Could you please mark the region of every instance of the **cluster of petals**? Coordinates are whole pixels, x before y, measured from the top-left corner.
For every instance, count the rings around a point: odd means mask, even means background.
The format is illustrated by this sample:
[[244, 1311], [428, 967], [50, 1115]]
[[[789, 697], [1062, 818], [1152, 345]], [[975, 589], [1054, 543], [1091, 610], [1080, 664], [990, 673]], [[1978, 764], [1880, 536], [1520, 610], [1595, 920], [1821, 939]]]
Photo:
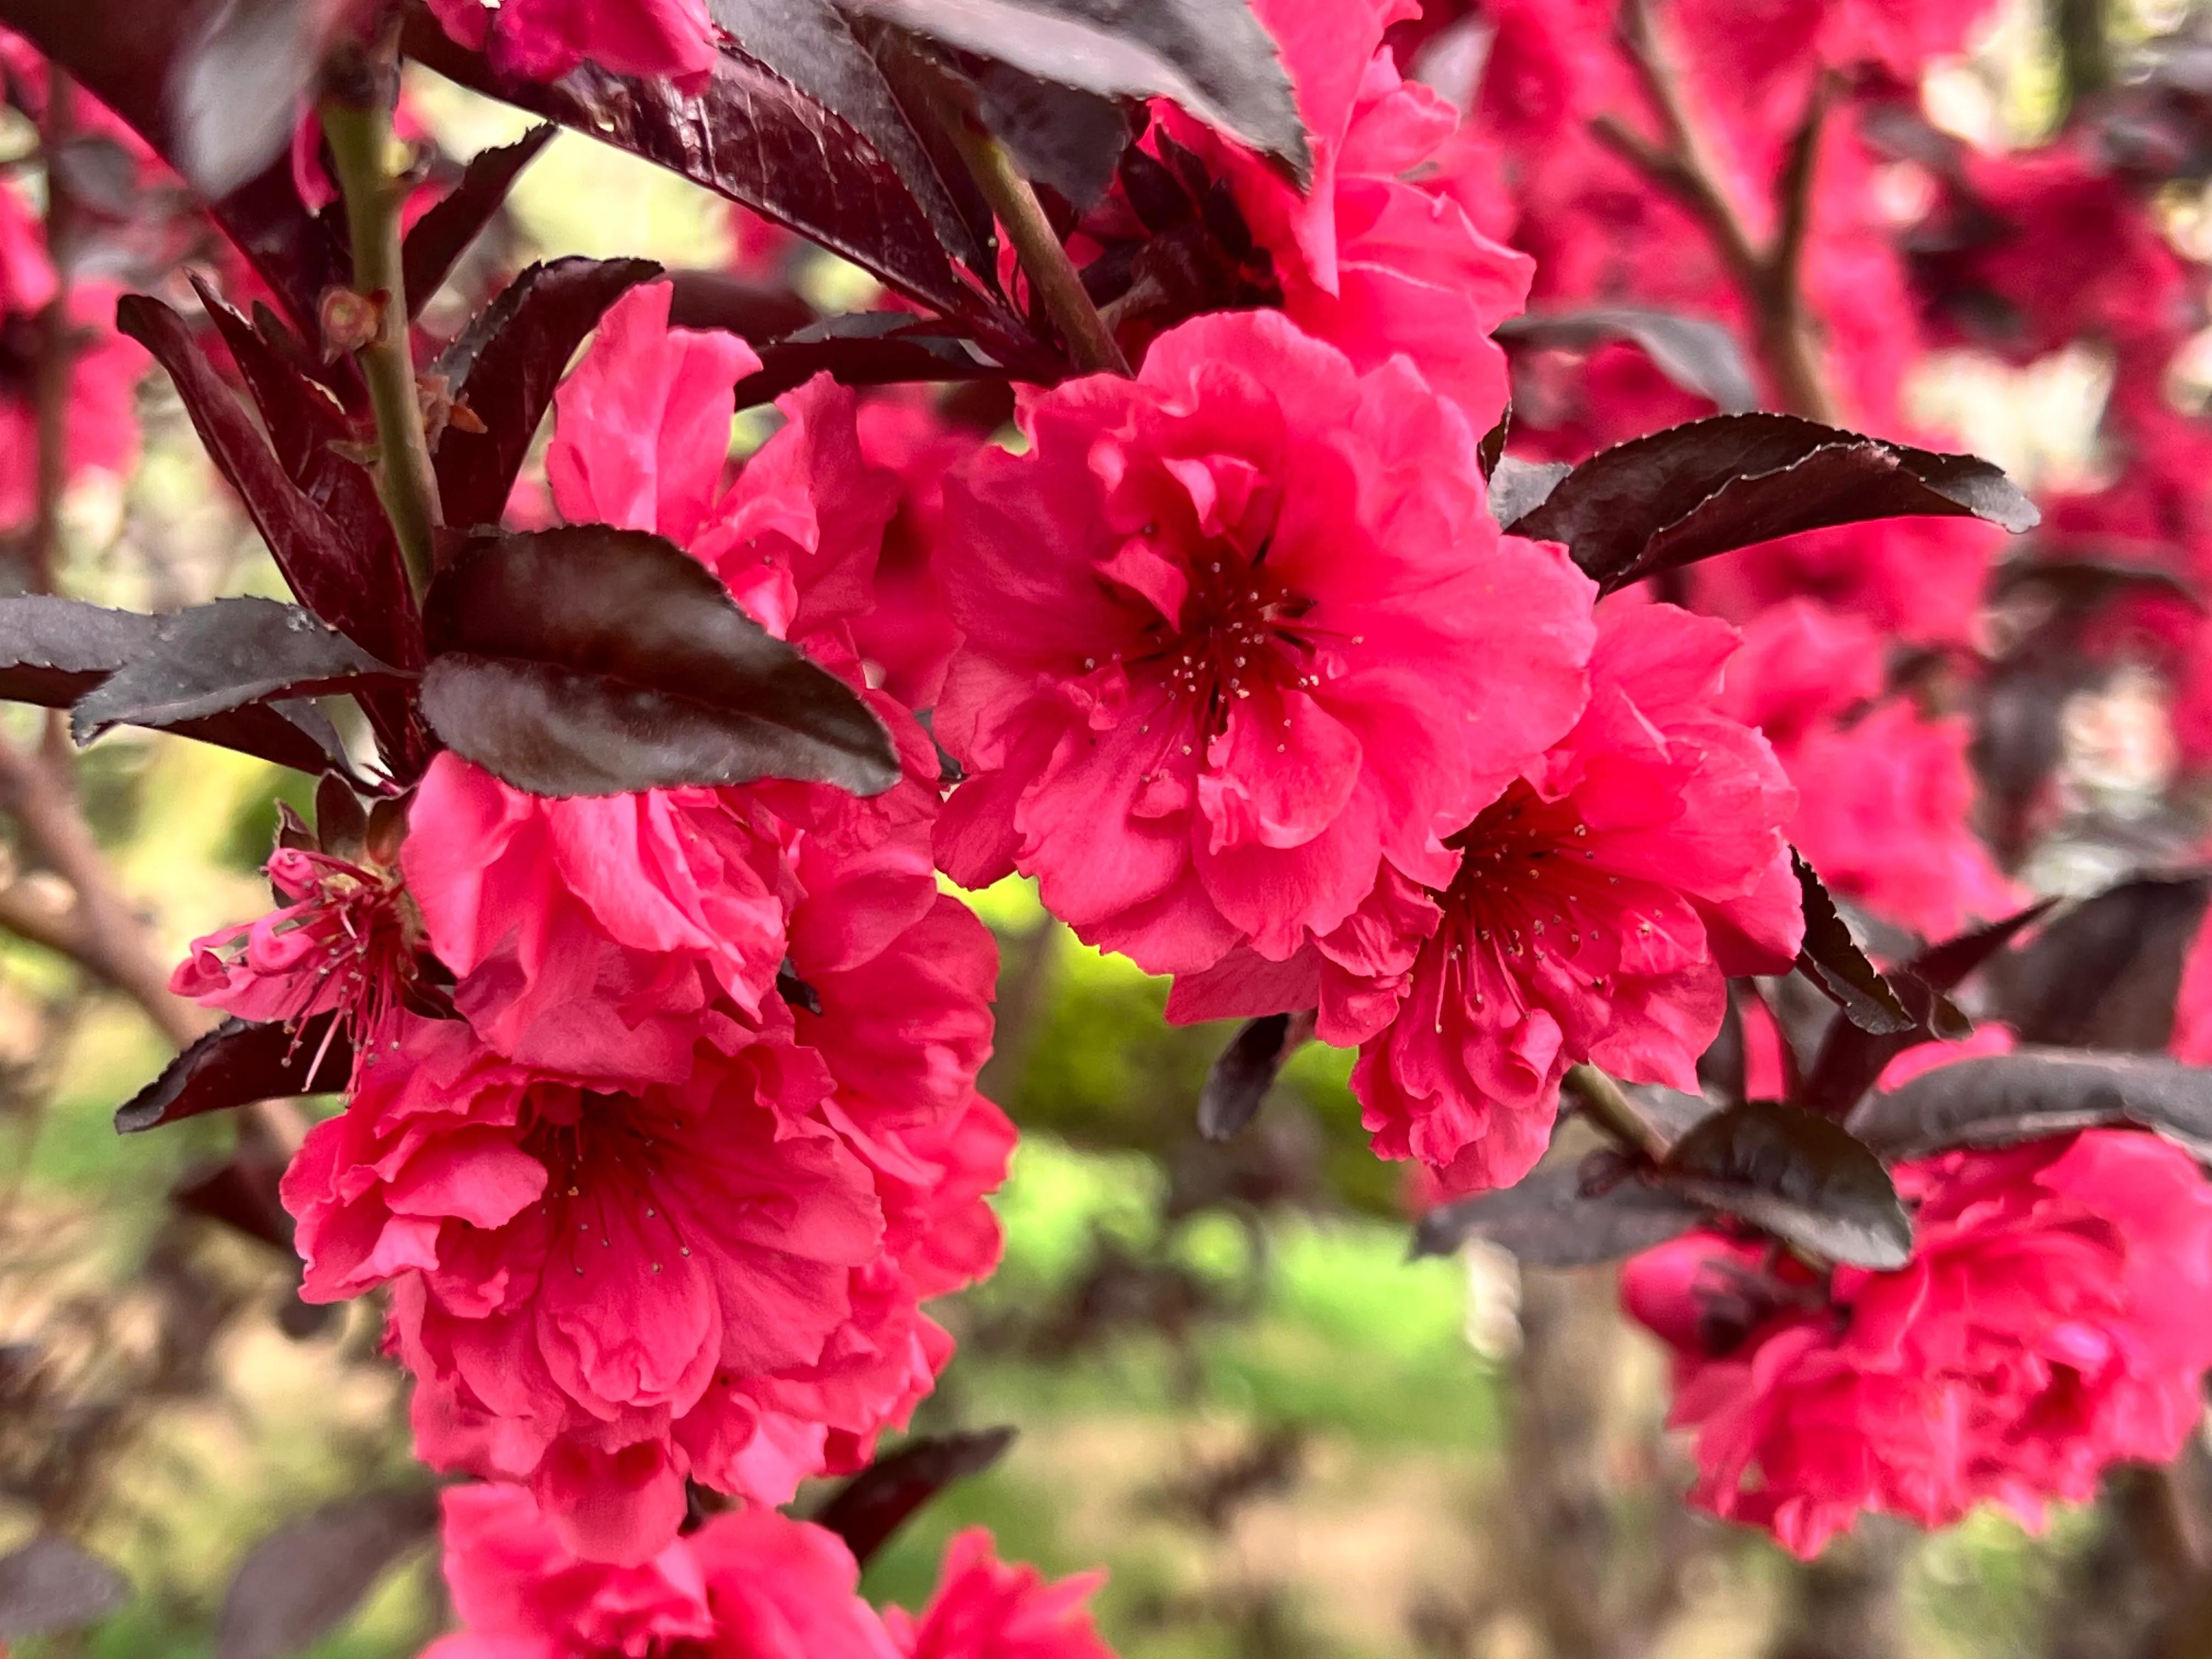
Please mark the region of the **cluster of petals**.
[[[1401, 945], [1395, 1006], [1377, 1000], [1334, 962], [1321, 981], [1322, 1036], [1364, 1042], [1352, 1081], [1378, 1153], [1426, 1164], [1447, 1191], [1472, 1191], [1514, 1183], [1534, 1164], [1547, 1143], [1567, 1066], [1591, 1060], [1619, 1076], [1695, 1090], [1695, 1061], [1722, 1024], [1727, 975], [1785, 970], [1799, 945], [1803, 920], [1781, 831], [1795, 795], [1764, 738], [1712, 706], [1735, 635], [1726, 624], [1661, 605], [1613, 605], [1601, 613], [1587, 708], [1574, 727], [1448, 842], [1457, 864], [1451, 878], [1414, 901], [1428, 923]], [[1371, 994], [1343, 994], [1346, 978]]]
[[973, 887], [1018, 870], [1037, 878], [1045, 903], [1081, 936], [1158, 972], [1198, 972], [1240, 947], [1279, 963], [1348, 921], [1388, 871], [1426, 886], [1448, 884], [1455, 862], [1441, 841], [1570, 727], [1581, 710], [1591, 636], [1591, 586], [1557, 547], [1502, 537], [1487, 512], [1468, 419], [1401, 356], [1363, 375], [1342, 353], [1274, 312], [1201, 317], [1159, 337], [1136, 380], [1092, 376], [1024, 400], [1026, 453], [988, 450], [946, 481], [940, 572], [962, 641], [936, 712], [935, 732], [968, 774], [947, 803], [936, 847], [947, 873]]
[[1309, 332], [1335, 345], [1364, 373], [1401, 353], [1410, 356], [1431, 386], [1489, 425], [1507, 401], [1505, 357], [1490, 332], [1525, 305], [1534, 266], [1528, 258], [1485, 234], [1434, 175], [1437, 161], [1458, 127], [1458, 112], [1428, 87], [1405, 79], [1382, 40], [1387, 27], [1420, 10], [1413, 0], [1349, 0], [1322, 5], [1306, 0], [1254, 0], [1253, 9], [1274, 37], [1310, 138], [1313, 164], [1311, 189], [1301, 194], [1277, 169], [1171, 108], [1161, 112], [1165, 129], [1229, 181], [1255, 240], [1271, 264], [1282, 311]]
[[1637, 1257], [1623, 1272], [1624, 1304], [1674, 1351], [1675, 1425], [1695, 1428], [1699, 1470], [1692, 1500], [1717, 1514], [1766, 1528], [1790, 1550], [1810, 1557], [1863, 1512], [1896, 1514], [1934, 1528], [1989, 1504], [2037, 1525], [2049, 1501], [2085, 1502], [2113, 1462], [2172, 1459], [2197, 1425], [2212, 1339], [2198, 1313], [2212, 1287], [2212, 1187], [2185, 1152], [2147, 1133], [2101, 1128], [2001, 1150], [1952, 1152], [1893, 1171], [1900, 1193], [1916, 1210], [1914, 1255], [1894, 1273], [1838, 1267], [1824, 1280], [1791, 1262], [1764, 1273], [1762, 1247], [1711, 1233], [1697, 1233]]
[[[974, 1085], [989, 1048], [996, 950], [969, 910], [938, 890], [931, 866], [937, 759], [912, 716], [870, 693], [899, 742], [904, 779], [872, 800], [797, 783], [556, 799], [526, 794], [451, 753], [437, 757], [412, 797], [397, 871], [288, 849], [270, 864], [285, 908], [197, 946], [179, 986], [246, 1017], [295, 1023], [323, 1012], [346, 1015], [365, 1051], [345, 1112], [315, 1128], [283, 1181], [312, 1297], [326, 1301], [392, 1287], [391, 1344], [415, 1376], [417, 1449], [434, 1466], [528, 1484], [569, 1549], [635, 1565], [675, 1535], [688, 1480], [773, 1504], [812, 1474], [856, 1468], [929, 1389], [951, 1345], [919, 1306], [988, 1272], [1000, 1242], [983, 1197], [1003, 1179], [1012, 1130]], [[665, 285], [627, 298], [560, 395], [549, 475], [564, 516], [667, 534], [710, 563], [763, 622], [836, 672], [859, 675], [848, 619], [866, 608], [875, 546], [901, 497], [897, 477], [862, 458], [851, 394], [821, 381], [784, 399], [785, 426], [732, 482], [725, 477], [734, 382], [754, 362], [740, 341], [669, 330]], [[415, 979], [436, 984], [427, 1010], [401, 994]]]
[[702, 82], [713, 70], [720, 39], [704, 0], [507, 0], [490, 5], [484, 0], [431, 0], [430, 9], [448, 35], [459, 43], [485, 52], [498, 72], [532, 80], [556, 80], [586, 61], [615, 73], [640, 77], [668, 77], [684, 87]]
[[1033, 1569], [998, 1561], [988, 1534], [975, 1528], [951, 1540], [937, 1592], [919, 1616], [892, 1607], [880, 1613], [858, 1594], [859, 1568], [842, 1539], [823, 1528], [756, 1505], [720, 1513], [641, 1562], [617, 1566], [577, 1558], [525, 1492], [499, 1485], [451, 1487], [444, 1495], [444, 1570], [461, 1630], [434, 1643], [422, 1659], [635, 1659], [676, 1651], [708, 1659], [1112, 1659], [1081, 1604], [1097, 1585], [1093, 1575], [1048, 1584]]

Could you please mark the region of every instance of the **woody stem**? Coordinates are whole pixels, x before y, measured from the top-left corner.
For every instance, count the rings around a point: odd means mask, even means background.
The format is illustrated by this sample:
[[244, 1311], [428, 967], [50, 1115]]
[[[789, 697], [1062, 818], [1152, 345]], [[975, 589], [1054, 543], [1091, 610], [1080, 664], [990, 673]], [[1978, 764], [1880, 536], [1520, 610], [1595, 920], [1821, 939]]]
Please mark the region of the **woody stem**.
[[354, 261], [352, 288], [380, 306], [375, 334], [356, 355], [373, 404], [380, 459], [380, 488], [410, 580], [418, 597], [427, 587], [433, 568], [432, 536], [442, 520], [437, 479], [429, 453], [412, 362], [400, 219], [405, 186], [389, 172], [397, 75], [387, 52], [375, 60], [350, 52], [330, 68], [319, 111], [346, 211]]
[[1658, 1127], [1643, 1115], [1615, 1080], [1594, 1066], [1584, 1062], [1570, 1067], [1564, 1080], [1565, 1089], [1573, 1094], [1585, 1115], [1622, 1146], [1656, 1161], [1663, 1159], [1668, 1149], [1668, 1139]]

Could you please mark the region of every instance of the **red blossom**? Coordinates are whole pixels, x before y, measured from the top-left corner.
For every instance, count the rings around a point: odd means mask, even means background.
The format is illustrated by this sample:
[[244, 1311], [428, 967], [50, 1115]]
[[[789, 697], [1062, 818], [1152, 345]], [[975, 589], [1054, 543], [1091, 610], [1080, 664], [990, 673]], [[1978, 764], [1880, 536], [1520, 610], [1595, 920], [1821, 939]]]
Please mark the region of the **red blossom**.
[[1255, 9], [1278, 41], [1312, 142], [1313, 185], [1303, 196], [1272, 167], [1170, 107], [1158, 112], [1166, 130], [1228, 179], [1255, 237], [1271, 260], [1283, 312], [1306, 331], [1336, 346], [1362, 373], [1377, 368], [1398, 352], [1409, 356], [1429, 385], [1487, 427], [1506, 399], [1504, 356], [1489, 333], [1525, 304], [1533, 266], [1528, 258], [1480, 232], [1456, 199], [1427, 173], [1458, 125], [1455, 111], [1429, 88], [1403, 79], [1381, 39], [1389, 22], [1419, 9], [1406, 0], [1347, 0], [1317, 6], [1308, 0], [1255, 0]]
[[1591, 665], [1591, 703], [1575, 729], [1449, 842], [1460, 861], [1454, 879], [1428, 896], [1439, 916], [1411, 967], [1402, 1001], [1386, 1029], [1369, 1036], [1352, 1080], [1380, 1154], [1421, 1160], [1458, 1191], [1511, 1184], [1533, 1166], [1548, 1141], [1561, 1079], [1570, 1064], [1590, 1059], [1618, 1075], [1696, 1090], [1695, 1060], [1720, 1029], [1727, 975], [1784, 970], [1795, 954], [1803, 927], [1779, 829], [1789, 819], [1794, 795], [1765, 742], [1747, 727], [1712, 711], [1711, 697], [1736, 638], [1727, 626], [1662, 606], [1607, 607]]
[[964, 639], [937, 713], [937, 733], [969, 773], [948, 804], [937, 851], [954, 878], [978, 886], [1018, 868], [1037, 876], [1047, 903], [1082, 936], [1158, 971], [1203, 969], [1240, 943], [1279, 961], [1351, 917], [1388, 866], [1420, 880], [1448, 880], [1451, 861], [1438, 839], [1570, 725], [1583, 702], [1591, 587], [1556, 549], [1500, 537], [1486, 510], [1468, 422], [1401, 359], [1360, 378], [1341, 354], [1268, 313], [1200, 319], [1160, 337], [1137, 380], [1087, 378], [1026, 401], [1027, 454], [988, 451], [949, 483], [943, 573]]
[[947, 1545], [936, 1593], [918, 1617], [895, 1607], [885, 1611], [884, 1620], [894, 1644], [904, 1659], [1112, 1659], [1112, 1650], [1101, 1638], [1083, 1604], [1104, 1579], [1103, 1572], [1090, 1572], [1050, 1583], [1032, 1566], [1004, 1564], [996, 1559], [990, 1533], [976, 1527], [957, 1534]]
[[460, 44], [487, 52], [498, 72], [535, 80], [556, 80], [587, 59], [613, 72], [646, 79], [667, 76], [684, 87], [695, 86], [710, 74], [716, 60], [718, 36], [704, 0], [507, 0], [494, 6], [484, 0], [430, 0], [430, 9], [447, 33]]
[[1675, 1424], [1697, 1428], [1699, 1474], [1691, 1500], [1716, 1513], [1766, 1528], [1788, 1548], [1809, 1557], [1863, 1512], [1896, 1513], [1931, 1527], [1951, 1524], [1985, 1503], [2038, 1525], [2048, 1500], [2086, 1501], [2112, 1462], [2172, 1459], [2197, 1424], [2212, 1336], [2199, 1312], [2212, 1287], [2212, 1189], [2186, 1153], [2146, 1133], [2095, 1129], [1996, 1152], [1954, 1152], [1893, 1171], [1916, 1215], [1913, 1260], [1894, 1273], [1837, 1267], [1825, 1282], [1786, 1261], [1778, 1281], [1760, 1273], [1761, 1247], [1701, 1232], [1637, 1257], [1623, 1273], [1625, 1305], [1675, 1350]]

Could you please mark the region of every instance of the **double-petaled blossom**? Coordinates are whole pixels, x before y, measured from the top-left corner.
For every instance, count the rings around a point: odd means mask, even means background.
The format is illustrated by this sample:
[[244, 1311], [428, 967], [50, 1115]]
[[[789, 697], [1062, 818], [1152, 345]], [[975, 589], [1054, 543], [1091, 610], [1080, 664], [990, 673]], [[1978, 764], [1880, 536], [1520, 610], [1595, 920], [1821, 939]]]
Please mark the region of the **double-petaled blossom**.
[[1458, 125], [1456, 111], [1427, 87], [1404, 80], [1381, 40], [1390, 22], [1419, 11], [1408, 0], [1255, 0], [1254, 9], [1277, 41], [1312, 143], [1313, 185], [1302, 193], [1270, 166], [1174, 110], [1161, 113], [1167, 130], [1229, 180], [1255, 240], [1270, 264], [1282, 311], [1307, 331], [1335, 345], [1364, 373], [1400, 354], [1410, 356], [1429, 385], [1487, 426], [1507, 399], [1505, 357], [1490, 331], [1524, 306], [1533, 267], [1528, 257], [1485, 235], [1433, 175], [1437, 159]]
[[431, 0], [430, 9], [451, 39], [486, 53], [498, 72], [533, 80], [556, 80], [586, 61], [617, 73], [643, 78], [668, 77], [685, 88], [703, 82], [715, 65], [719, 36], [705, 0], [508, 0], [495, 4], [483, 0]]
[[1081, 1605], [1099, 1582], [1094, 1573], [1050, 1584], [1031, 1568], [998, 1562], [987, 1532], [973, 1528], [951, 1540], [937, 1592], [919, 1616], [893, 1607], [880, 1614], [858, 1594], [859, 1566], [837, 1534], [757, 1505], [722, 1513], [639, 1564], [618, 1567], [577, 1559], [526, 1494], [507, 1486], [453, 1487], [444, 1494], [444, 1570], [461, 1630], [434, 1643], [422, 1659], [641, 1659], [676, 1653], [731, 1659], [1112, 1659]]
[[1592, 589], [1558, 548], [1501, 537], [1487, 514], [1468, 421], [1401, 358], [1361, 376], [1341, 353], [1272, 313], [1201, 318], [1160, 337], [1138, 379], [1085, 378], [1025, 401], [1026, 454], [988, 451], [948, 482], [942, 571], [963, 643], [951, 668], [934, 729], [969, 775], [947, 803], [937, 851], [954, 878], [977, 886], [1017, 869], [1037, 876], [1046, 903], [1089, 942], [1124, 951], [1152, 971], [1198, 971], [1240, 945], [1279, 961], [1352, 918], [1386, 868], [1422, 883], [1447, 883], [1454, 861], [1440, 840], [1571, 725], [1583, 702]]
[[[1565, 1068], [1589, 1059], [1624, 1077], [1695, 1090], [1695, 1061], [1722, 1024], [1727, 975], [1784, 970], [1796, 951], [1803, 923], [1779, 828], [1790, 817], [1794, 794], [1764, 739], [1711, 705], [1736, 635], [1726, 625], [1656, 605], [1607, 607], [1591, 661], [1591, 700], [1577, 726], [1448, 841], [1457, 866], [1420, 901], [1432, 919], [1399, 984], [1396, 1006], [1365, 1006], [1388, 1023], [1364, 1032], [1341, 1014], [1337, 1040], [1366, 1038], [1352, 1081], [1378, 1152], [1425, 1163], [1454, 1191], [1510, 1184], [1533, 1166], [1547, 1145]], [[1332, 975], [1323, 973], [1319, 1000], [1325, 1023], [1332, 1013]]]
[[2036, 1525], [2048, 1500], [2087, 1501], [2112, 1462], [2172, 1458], [2198, 1423], [2212, 1335], [2200, 1313], [2212, 1286], [2212, 1187], [2185, 1152], [2146, 1133], [2092, 1130], [1999, 1151], [1949, 1152], [1893, 1171], [1899, 1191], [1916, 1210], [1913, 1258], [1894, 1273], [1838, 1267], [1820, 1277], [1788, 1260], [1769, 1273], [1761, 1246], [1701, 1232], [1635, 1258], [1623, 1273], [1625, 1305], [1674, 1351], [1674, 1423], [1696, 1429], [1699, 1474], [1691, 1498], [1715, 1513], [1767, 1528], [1787, 1548], [1809, 1557], [1863, 1512], [1890, 1513], [1940, 1527], [1990, 1504]]

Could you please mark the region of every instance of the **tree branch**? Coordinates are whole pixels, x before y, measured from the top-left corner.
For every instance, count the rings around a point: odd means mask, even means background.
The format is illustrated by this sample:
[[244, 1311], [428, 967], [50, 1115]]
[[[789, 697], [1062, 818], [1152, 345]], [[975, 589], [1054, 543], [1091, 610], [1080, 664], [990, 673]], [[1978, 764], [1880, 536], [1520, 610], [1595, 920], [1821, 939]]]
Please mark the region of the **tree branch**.
[[352, 289], [379, 307], [374, 336], [356, 354], [371, 398], [378, 435], [381, 493], [411, 582], [418, 596], [427, 588], [433, 567], [432, 539], [443, 518], [436, 477], [429, 453], [411, 355], [400, 218], [406, 185], [388, 172], [397, 74], [389, 44], [373, 59], [351, 49], [326, 72], [327, 88], [318, 107], [347, 215], [353, 258]]
[[70, 418], [78, 342], [71, 317], [72, 281], [70, 247], [76, 208], [71, 195], [53, 160], [74, 130], [74, 84], [58, 66], [49, 65], [46, 104], [41, 124], [41, 143], [46, 160], [46, 245], [58, 280], [55, 293], [40, 315], [33, 379], [35, 436], [35, 509], [24, 550], [26, 587], [33, 593], [53, 593], [60, 534], [61, 511], [68, 478]]
[[1564, 1080], [1565, 1089], [1575, 1096], [1584, 1115], [1617, 1142], [1657, 1162], [1664, 1158], [1668, 1149], [1668, 1139], [1658, 1126], [1643, 1116], [1616, 1081], [1593, 1065], [1583, 1063], [1570, 1067]]
[[1678, 76], [1661, 45], [1645, 0], [1622, 0], [1617, 30], [1624, 52], [1662, 129], [1656, 145], [1612, 116], [1601, 115], [1590, 123], [1593, 136], [1680, 203], [1703, 227], [1753, 316], [1758, 349], [1783, 408], [1831, 424], [1838, 417], [1835, 401], [1826, 383], [1814, 330], [1802, 304], [1799, 270], [1811, 213], [1813, 178], [1832, 88], [1826, 75], [1818, 79], [1806, 117], [1791, 140], [1778, 182], [1777, 230], [1771, 246], [1760, 247], [1725, 185], [1723, 170], [1692, 115]]

